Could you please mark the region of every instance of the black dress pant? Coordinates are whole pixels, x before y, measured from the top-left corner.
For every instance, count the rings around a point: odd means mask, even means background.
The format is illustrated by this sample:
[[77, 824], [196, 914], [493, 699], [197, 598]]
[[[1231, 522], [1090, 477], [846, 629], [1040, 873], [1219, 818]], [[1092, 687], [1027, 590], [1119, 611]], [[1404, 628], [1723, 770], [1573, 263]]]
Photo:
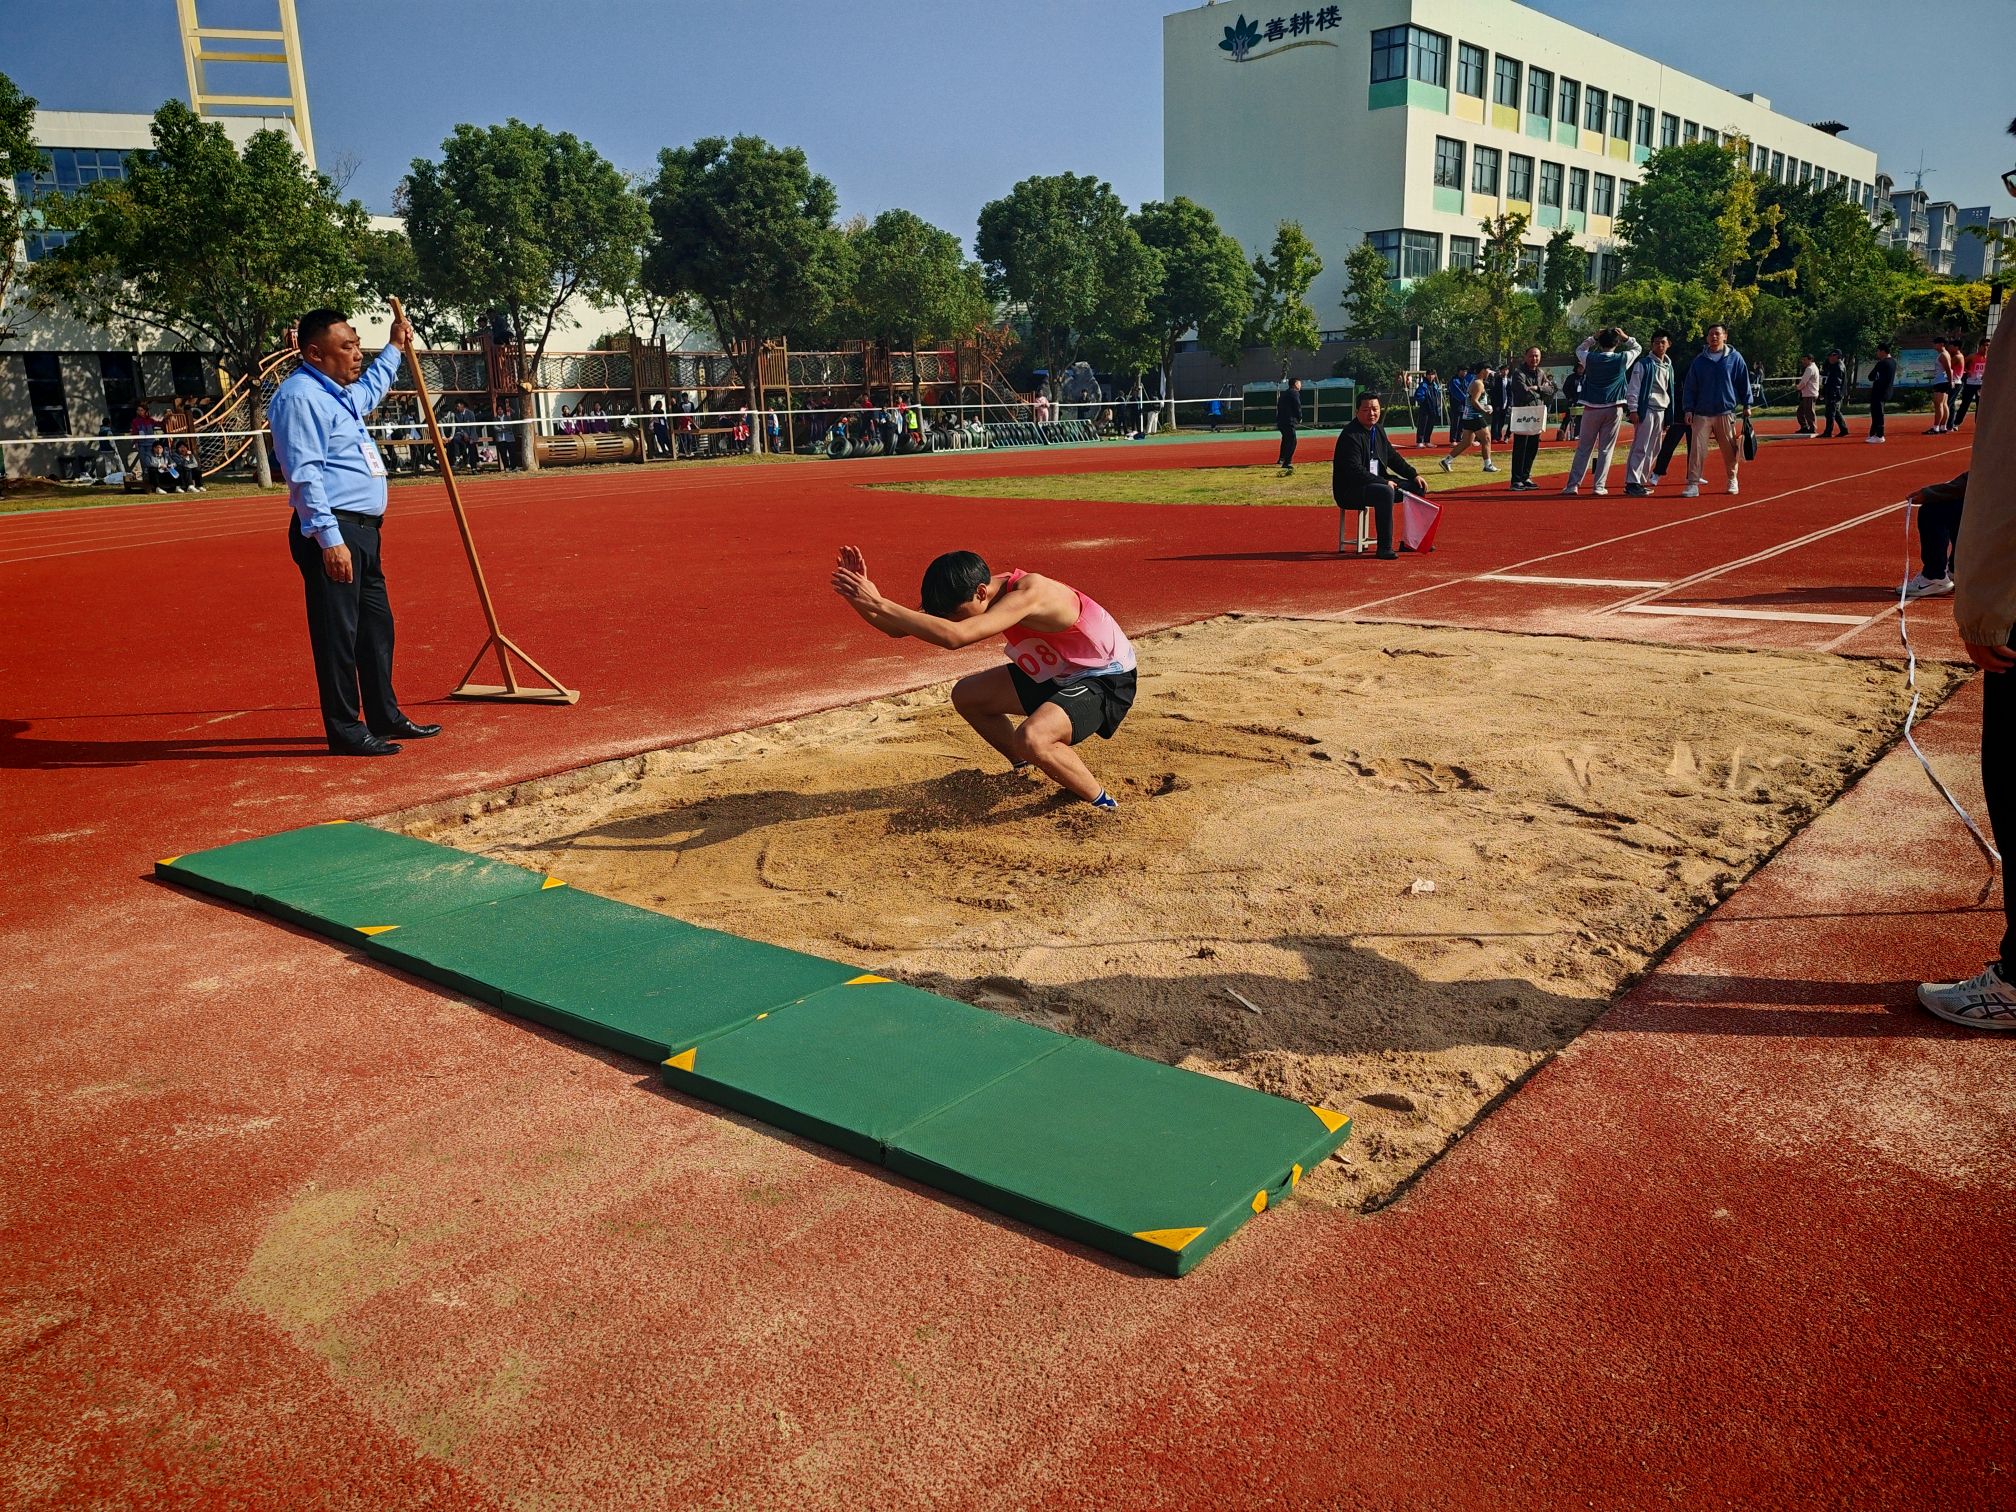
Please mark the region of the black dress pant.
[[1823, 438], [1839, 435], [1845, 437], [1849, 434], [1842, 408], [1842, 402], [1839, 396], [1825, 400], [1824, 423], [1822, 433]]
[[1972, 407], [1979, 394], [1979, 384], [1968, 383], [1959, 387], [1956, 391], [1951, 424], [1956, 428]]
[[1962, 515], [1963, 502], [1960, 498], [1918, 505], [1917, 522], [1924, 576], [1937, 579], [1950, 576], [1953, 563], [1953, 552]]
[[1284, 424], [1279, 426], [1280, 438], [1279, 465], [1284, 468], [1292, 465], [1298, 442], [1298, 433], [1296, 427]]
[[1869, 403], [1870, 433], [1872, 437], [1883, 437], [1885, 433], [1885, 414], [1887, 399], [1871, 399]]
[[1356, 499], [1347, 498], [1338, 501], [1340, 509], [1360, 508], [1369, 509], [1373, 512], [1378, 552], [1392, 552], [1394, 508], [1398, 492], [1396, 485], [1381, 480], [1364, 485]]
[[1432, 444], [1434, 431], [1439, 422], [1439, 414], [1431, 411], [1423, 411], [1417, 418], [1416, 426], [1417, 446], [1426, 447]]
[[325, 572], [321, 546], [300, 532], [297, 518], [289, 514], [288, 527], [290, 551], [303, 577], [311, 649], [326, 737], [333, 744], [359, 745], [370, 734], [383, 734], [405, 720], [392, 686], [394, 623], [380, 558], [380, 529], [340, 515], [337, 523], [351, 555], [352, 582], [336, 583]]
[[[1990, 829], [1997, 850], [2006, 856], [2016, 841], [2016, 672], [1983, 673], [1983, 724], [1981, 746], [1982, 779]], [[2001, 941], [1999, 959], [2005, 976], [2016, 970], [2016, 887], [2012, 887], [2005, 876], [2003, 891], [2005, 931]]]
[[1531, 434], [1516, 434], [1512, 436], [1512, 483], [1529, 482], [1541, 443], [1541, 435], [1536, 432]]
[[1691, 453], [1690, 427], [1676, 409], [1669, 409], [1659, 454], [1653, 469], [1653, 476], [1663, 478], [1677, 450], [1683, 443], [1687, 444]]

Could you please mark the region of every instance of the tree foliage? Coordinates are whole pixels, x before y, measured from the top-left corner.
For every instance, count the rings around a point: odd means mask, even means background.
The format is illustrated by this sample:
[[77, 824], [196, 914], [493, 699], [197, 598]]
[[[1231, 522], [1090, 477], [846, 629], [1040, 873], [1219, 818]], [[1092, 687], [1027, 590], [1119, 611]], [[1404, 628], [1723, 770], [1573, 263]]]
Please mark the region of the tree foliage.
[[526, 354], [528, 373], [535, 373], [561, 308], [577, 297], [602, 309], [635, 281], [647, 218], [626, 178], [590, 145], [568, 133], [557, 133], [513, 119], [499, 126], [459, 125], [443, 144], [439, 162], [416, 158], [398, 193], [425, 292], [438, 308], [455, 312], [468, 325], [480, 324], [495, 310], [508, 315]]
[[758, 356], [763, 338], [821, 321], [844, 294], [852, 265], [841, 235], [833, 224], [838, 199], [829, 180], [812, 172], [803, 151], [746, 136], [702, 139], [687, 147], [663, 149], [648, 197], [653, 236], [644, 264], [644, 286], [671, 297], [688, 296], [701, 307], [741, 372], [753, 404], [760, 404]]
[[1540, 321], [1536, 339], [1542, 346], [1552, 346], [1562, 341], [1566, 333], [1565, 318], [1570, 307], [1588, 291], [1587, 253], [1575, 243], [1573, 229], [1564, 226], [1555, 231], [1544, 247], [1541, 277], [1536, 297]]
[[1160, 281], [1148, 299], [1148, 318], [1158, 344], [1158, 366], [1167, 378], [1177, 344], [1186, 330], [1194, 329], [1201, 345], [1229, 366], [1237, 361], [1244, 328], [1252, 310], [1253, 292], [1244, 253], [1237, 240], [1221, 230], [1212, 212], [1181, 196], [1171, 201], [1145, 203], [1130, 220], [1138, 239], [1160, 257]]
[[1368, 339], [1386, 338], [1396, 334], [1401, 318], [1401, 298], [1396, 289], [1394, 273], [1385, 255], [1368, 240], [1361, 240], [1346, 256], [1344, 291], [1340, 302], [1345, 314], [1345, 328], [1352, 337]]
[[1105, 356], [1136, 351], [1148, 324], [1150, 297], [1160, 279], [1160, 259], [1143, 244], [1128, 218], [1125, 206], [1108, 184], [1091, 177], [1067, 173], [1023, 179], [1006, 196], [981, 207], [976, 247], [990, 295], [1022, 306], [1048, 371], [1055, 372], [1085, 338]]
[[1284, 381], [1294, 351], [1318, 351], [1321, 336], [1315, 313], [1306, 300], [1307, 291], [1324, 267], [1308, 237], [1296, 221], [1281, 221], [1269, 253], [1254, 259], [1252, 266], [1255, 288], [1254, 308], [1249, 339], [1271, 349]]
[[49, 160], [32, 139], [37, 100], [21, 91], [8, 76], [0, 72], [0, 343], [9, 339], [17, 332], [9, 317], [10, 301], [24, 238], [38, 212], [14, 196], [12, 189], [17, 174], [41, 172]]
[[852, 305], [866, 334], [913, 351], [927, 339], [964, 338], [989, 319], [990, 311], [978, 266], [968, 261], [958, 238], [904, 209], [883, 211], [853, 239]]
[[362, 248], [363, 282], [366, 292], [382, 303], [398, 296], [423, 346], [444, 347], [456, 343], [465, 328], [461, 319], [434, 299], [422, 274], [409, 237], [401, 229], [367, 229]]

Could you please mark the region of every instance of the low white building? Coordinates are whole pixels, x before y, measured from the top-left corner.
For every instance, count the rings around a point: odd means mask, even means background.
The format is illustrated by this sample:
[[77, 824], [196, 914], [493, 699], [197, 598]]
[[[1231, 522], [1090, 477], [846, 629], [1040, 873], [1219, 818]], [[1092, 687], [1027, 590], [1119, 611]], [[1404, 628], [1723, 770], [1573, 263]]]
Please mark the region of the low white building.
[[1822, 182], [1875, 214], [1876, 155], [1844, 139], [1838, 122], [1809, 125], [1778, 114], [1761, 95], [1732, 93], [1511, 0], [1375, 0], [1293, 9], [1237, 0], [1164, 16], [1164, 192], [1207, 206], [1252, 255], [1266, 251], [1281, 220], [1299, 221], [1325, 265], [1309, 298], [1324, 326], [1339, 325], [1345, 258], [1367, 237], [1384, 251], [1396, 278], [1409, 279], [1476, 259], [1480, 221], [1508, 209], [1527, 213], [1535, 250], [1564, 225], [1590, 253], [1598, 284], [1607, 285], [1622, 271], [1614, 219], [1654, 149], [1687, 141], [1739, 139], [1749, 145], [1755, 169], [1787, 183]]

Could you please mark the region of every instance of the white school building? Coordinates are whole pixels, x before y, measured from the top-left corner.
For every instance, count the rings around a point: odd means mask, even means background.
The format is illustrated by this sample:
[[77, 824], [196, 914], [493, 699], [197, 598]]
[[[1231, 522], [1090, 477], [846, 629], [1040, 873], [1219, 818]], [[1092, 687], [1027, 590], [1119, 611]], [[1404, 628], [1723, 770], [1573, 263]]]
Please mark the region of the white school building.
[[1532, 258], [1558, 227], [1573, 228], [1599, 287], [1614, 283], [1623, 266], [1613, 220], [1656, 148], [1700, 139], [1745, 141], [1758, 170], [1790, 183], [1820, 181], [1880, 216], [1876, 154], [1845, 139], [1839, 122], [1804, 123], [1776, 113], [1762, 94], [1735, 94], [1511, 0], [1353, 0], [1305, 9], [1252, 0], [1230, 0], [1164, 16], [1164, 194], [1205, 205], [1252, 256], [1267, 250], [1282, 219], [1299, 221], [1325, 266], [1309, 297], [1323, 327], [1340, 326], [1345, 258], [1367, 237], [1385, 252], [1396, 279], [1412, 279], [1477, 257], [1480, 220], [1510, 209], [1528, 214]]

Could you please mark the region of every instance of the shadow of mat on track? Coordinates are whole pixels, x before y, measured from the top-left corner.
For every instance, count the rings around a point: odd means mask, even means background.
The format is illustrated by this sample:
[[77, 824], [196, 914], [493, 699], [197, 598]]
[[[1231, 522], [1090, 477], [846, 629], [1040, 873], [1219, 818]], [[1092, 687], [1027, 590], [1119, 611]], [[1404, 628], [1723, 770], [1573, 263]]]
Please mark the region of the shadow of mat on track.
[[169, 761], [223, 761], [298, 758], [329, 755], [325, 742], [310, 736], [290, 735], [230, 738], [194, 736], [123, 741], [25, 738], [29, 725], [19, 720], [0, 720], [0, 769], [47, 770], [126, 767]]

